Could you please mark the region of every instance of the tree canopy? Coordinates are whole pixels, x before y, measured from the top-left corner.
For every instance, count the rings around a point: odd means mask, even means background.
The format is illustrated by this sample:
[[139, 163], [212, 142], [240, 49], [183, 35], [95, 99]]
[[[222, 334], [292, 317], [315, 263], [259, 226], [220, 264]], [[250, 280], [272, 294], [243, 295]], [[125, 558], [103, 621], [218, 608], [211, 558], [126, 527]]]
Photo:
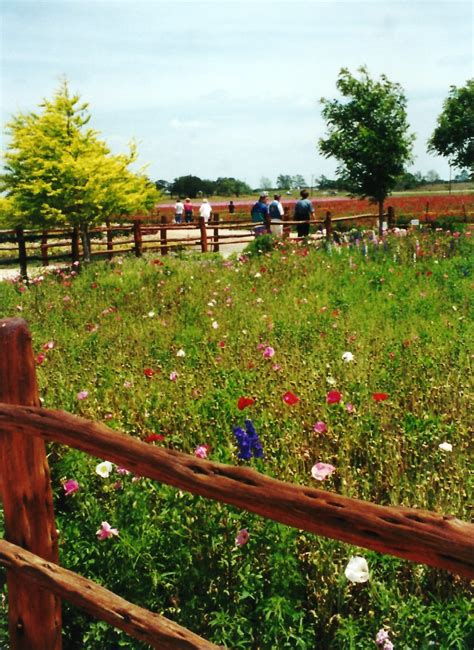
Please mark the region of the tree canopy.
[[474, 78], [467, 81], [465, 86], [458, 88], [452, 85], [450, 91], [443, 105], [443, 110], [438, 118], [436, 127], [428, 143], [428, 150], [448, 158], [451, 165], [458, 168], [466, 168], [470, 170], [471, 175], [474, 175]]
[[368, 197], [377, 202], [379, 206], [379, 230], [382, 228], [383, 205], [386, 197], [396, 183], [397, 179], [404, 171], [404, 165], [410, 161], [414, 136], [408, 133], [408, 126], [406, 111], [406, 99], [400, 85], [389, 81], [384, 74], [377, 82], [371, 79], [366, 68], [359, 68], [360, 78], [355, 77], [346, 69], [341, 69], [336, 85], [345, 101], [322, 99], [322, 114], [327, 123], [328, 137], [319, 139], [319, 148], [324, 157], [334, 157], [339, 160], [337, 175], [343, 185], [355, 196]]
[[186, 175], [174, 179], [168, 188], [171, 193], [177, 196], [193, 198], [197, 196], [210, 196], [214, 195], [227, 196], [240, 196], [241, 194], [250, 193], [251, 189], [245, 182], [231, 177], [220, 177], [215, 181], [206, 179], [202, 179], [193, 175]]
[[98, 139], [98, 132], [87, 127], [90, 117], [87, 103], [82, 103], [79, 96], [70, 94], [68, 84], [64, 80], [51, 101], [44, 99], [39, 113], [17, 114], [6, 127], [10, 140], [5, 156], [5, 170], [1, 177], [1, 188], [6, 194], [11, 211], [13, 225], [47, 226], [69, 224], [86, 228], [89, 224], [103, 221], [111, 216], [129, 214], [153, 208], [159, 193], [141, 170], [134, 174], [128, 166], [137, 160], [137, 149], [132, 143], [128, 154], [112, 155], [105, 142]]

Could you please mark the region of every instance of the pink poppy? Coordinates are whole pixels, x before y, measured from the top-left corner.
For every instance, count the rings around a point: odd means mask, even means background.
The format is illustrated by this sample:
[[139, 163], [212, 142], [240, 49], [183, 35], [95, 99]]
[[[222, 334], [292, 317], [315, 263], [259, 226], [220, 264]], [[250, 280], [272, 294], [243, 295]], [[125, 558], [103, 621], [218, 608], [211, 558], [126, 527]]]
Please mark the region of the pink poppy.
[[194, 453], [197, 458], [205, 459], [208, 455], [208, 445], [200, 445], [195, 449]]
[[47, 343], [43, 344], [43, 349], [46, 350], [50, 350], [54, 348], [55, 346], [55, 342], [53, 341], [48, 341]]
[[335, 404], [340, 402], [342, 397], [342, 394], [338, 391], [334, 390], [327, 392], [327, 395], [326, 400], [328, 404]]
[[270, 346], [268, 346], [264, 349], [263, 353], [263, 357], [266, 358], [271, 358], [274, 356], [275, 352], [274, 348]]
[[77, 481], [73, 479], [67, 479], [63, 484], [63, 488], [65, 492], [65, 496], [69, 496], [79, 490], [79, 485]]
[[240, 530], [235, 539], [235, 544], [238, 546], [242, 546], [246, 544], [249, 540], [249, 534], [248, 530], [244, 528]]
[[77, 393], [77, 399], [81, 401], [87, 398], [89, 394], [87, 390], [84, 390]]
[[176, 371], [172, 371], [169, 376], [169, 379], [172, 381], [176, 381], [178, 376], [178, 373]]
[[330, 464], [319, 462], [312, 467], [311, 473], [313, 477], [317, 480], [322, 481], [328, 477], [334, 472], [336, 468]]
[[105, 521], [101, 523], [101, 527], [96, 533], [99, 540], [103, 540], [114, 536], [118, 536], [119, 532], [117, 528], [112, 528], [108, 522]]
[[313, 429], [315, 432], [323, 434], [327, 432], [327, 428], [326, 424], [322, 421], [319, 421], [314, 424]]
[[296, 395], [290, 391], [287, 391], [283, 396], [283, 401], [287, 404], [291, 406], [295, 405], [296, 404], [300, 401], [300, 398]]
[[247, 407], [252, 406], [255, 402], [255, 400], [251, 398], [245, 397], [240, 397], [237, 404], [239, 410], [243, 410]]
[[355, 408], [353, 404], [351, 403], [347, 403], [346, 405], [346, 409], [348, 413], [353, 413], [355, 412]]

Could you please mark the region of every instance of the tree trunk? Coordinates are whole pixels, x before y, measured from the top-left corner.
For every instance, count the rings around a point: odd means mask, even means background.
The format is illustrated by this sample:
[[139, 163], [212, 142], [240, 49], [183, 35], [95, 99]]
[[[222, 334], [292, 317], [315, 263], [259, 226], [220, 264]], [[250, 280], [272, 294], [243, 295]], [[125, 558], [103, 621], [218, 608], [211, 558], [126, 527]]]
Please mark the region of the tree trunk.
[[90, 238], [88, 224], [87, 222], [82, 222], [80, 228], [81, 236], [83, 248], [83, 260], [86, 264], [90, 262]]
[[381, 238], [383, 235], [383, 231], [384, 209], [384, 199], [379, 199], [378, 204], [378, 221], [379, 219], [378, 228], [378, 233]]

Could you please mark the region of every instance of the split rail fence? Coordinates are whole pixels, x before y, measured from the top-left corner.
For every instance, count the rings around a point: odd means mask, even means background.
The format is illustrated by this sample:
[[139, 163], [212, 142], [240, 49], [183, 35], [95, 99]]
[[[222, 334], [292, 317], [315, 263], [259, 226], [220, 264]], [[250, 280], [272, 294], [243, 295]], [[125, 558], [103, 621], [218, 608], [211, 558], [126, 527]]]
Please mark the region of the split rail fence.
[[[162, 215], [159, 223], [153, 223], [150, 219], [137, 217], [133, 222], [128, 224], [107, 222], [106, 226], [93, 228], [87, 231], [87, 246], [90, 256], [111, 259], [118, 254], [132, 253], [139, 257], [146, 252], [156, 251], [164, 255], [179, 248], [197, 248], [202, 252], [219, 252], [221, 246], [243, 243], [249, 243], [255, 238], [254, 227], [259, 224], [249, 221], [237, 221], [221, 220], [219, 213], [214, 213], [211, 221], [206, 223], [201, 216], [197, 223], [185, 224], [169, 223], [167, 215]], [[28, 230], [18, 227], [13, 230], [0, 230], [0, 265], [18, 265], [22, 276], [27, 277], [28, 262], [39, 262], [44, 266], [59, 260], [69, 260], [71, 264], [78, 262], [85, 257], [84, 247], [78, 226], [72, 229], [41, 230]], [[326, 240], [332, 240], [334, 225], [340, 222], [357, 221], [370, 224], [378, 220], [378, 215], [366, 214], [342, 217], [332, 217], [330, 212], [326, 212], [324, 218], [311, 220], [309, 224], [324, 228]], [[301, 222], [290, 220], [289, 209], [286, 207], [283, 222], [283, 237], [289, 237], [293, 227]], [[394, 223], [394, 209], [389, 208], [386, 217], [390, 228]], [[195, 236], [186, 236], [186, 232], [195, 231], [197, 227], [200, 233]], [[264, 224], [270, 233], [270, 220]], [[16, 256], [7, 257], [9, 253]]]
[[215, 463], [172, 450], [151, 447], [144, 442], [95, 422], [64, 412], [40, 408], [31, 337], [25, 320], [14, 318], [0, 320], [0, 487], [5, 519], [5, 538], [0, 541], [0, 561], [7, 570], [9, 636], [11, 650], [61, 650], [61, 599], [65, 599], [132, 636], [162, 650], [210, 650], [216, 646], [164, 617], [134, 605], [95, 583], [59, 566], [58, 543], [45, 441], [68, 445], [96, 457], [110, 460], [138, 475], [150, 478], [210, 499], [226, 503], [293, 527], [359, 546], [449, 571], [467, 578], [474, 578], [474, 525], [447, 516], [410, 508], [378, 505], [309, 487], [291, 484], [268, 477], [251, 469]]

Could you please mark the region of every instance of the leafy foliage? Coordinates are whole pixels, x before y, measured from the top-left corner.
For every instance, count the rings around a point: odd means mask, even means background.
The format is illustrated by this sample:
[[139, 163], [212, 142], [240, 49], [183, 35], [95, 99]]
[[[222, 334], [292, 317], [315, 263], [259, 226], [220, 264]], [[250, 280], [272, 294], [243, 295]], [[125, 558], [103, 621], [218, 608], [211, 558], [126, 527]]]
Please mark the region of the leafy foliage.
[[428, 143], [429, 150], [449, 159], [451, 165], [460, 168], [469, 168], [472, 177], [474, 173], [474, 79], [469, 79], [464, 87], [451, 86], [449, 95], [443, 105], [443, 112], [439, 115], [437, 125]]
[[336, 84], [345, 101], [322, 99], [322, 114], [327, 123], [328, 137], [319, 139], [319, 148], [324, 157], [334, 157], [340, 161], [336, 172], [343, 185], [353, 194], [362, 197], [370, 197], [379, 204], [379, 211], [381, 215], [385, 199], [404, 170], [404, 165], [411, 160], [411, 152], [414, 136], [408, 134], [408, 127], [406, 111], [406, 100], [400, 85], [390, 82], [383, 74], [378, 82], [371, 79], [365, 67], [359, 68], [360, 78], [356, 78], [346, 69], [341, 70]]
[[24, 225], [45, 226], [69, 224], [82, 226], [104, 220], [112, 215], [122, 215], [152, 208], [159, 195], [152, 184], [142, 173], [132, 173], [127, 167], [137, 159], [136, 147], [132, 145], [128, 155], [112, 155], [106, 144], [98, 138], [97, 132], [87, 127], [90, 117], [87, 104], [80, 102], [79, 96], [70, 94], [67, 82], [63, 82], [52, 100], [43, 100], [40, 113], [17, 114], [7, 126], [10, 142], [5, 157], [5, 172], [1, 178], [1, 189], [6, 191], [10, 205], [11, 225]]

